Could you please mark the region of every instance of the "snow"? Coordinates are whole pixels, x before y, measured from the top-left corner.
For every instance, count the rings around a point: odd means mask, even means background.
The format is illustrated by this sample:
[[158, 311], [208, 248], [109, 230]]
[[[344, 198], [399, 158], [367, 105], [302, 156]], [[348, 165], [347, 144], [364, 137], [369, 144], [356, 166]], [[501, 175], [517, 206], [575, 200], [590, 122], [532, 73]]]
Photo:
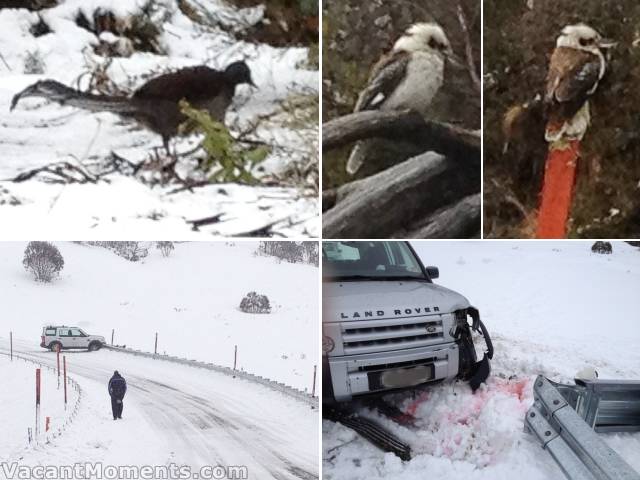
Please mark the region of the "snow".
[[[14, 352], [43, 366], [43, 395], [42, 416], [51, 416], [54, 427], [66, 420], [55, 378], [46, 366], [55, 366], [55, 354], [39, 347], [42, 325], [60, 323], [77, 326], [89, 333], [110, 338], [112, 327], [115, 331], [114, 343], [151, 352], [158, 331], [158, 352], [233, 366], [234, 345], [238, 344], [238, 368], [304, 389], [310, 389], [318, 353], [318, 269], [313, 266], [280, 262], [270, 257], [255, 256], [257, 241], [177, 243], [170, 257], [164, 259], [153, 244], [144, 260], [132, 263], [103, 248], [63, 242], [56, 243], [66, 261], [60, 277], [49, 284], [36, 283], [21, 265], [25, 242], [0, 242], [0, 286], [3, 308], [0, 339], [0, 375], [6, 388], [0, 389], [0, 402], [3, 406], [3, 437], [0, 441], [0, 478], [9, 478], [2, 463], [19, 461], [22, 466], [69, 466], [77, 463], [110, 466], [187, 466], [195, 470], [205, 466], [247, 466], [250, 478], [279, 479], [318, 478], [319, 421], [317, 409], [259, 384], [206, 369], [112, 351], [63, 351], [70, 375], [82, 388], [78, 412], [60, 436], [28, 445], [26, 431], [33, 426], [34, 365], [16, 359], [10, 363], [8, 331], [13, 331]], [[123, 420], [113, 421], [106, 386], [115, 369], [129, 382], [124, 404]], [[246, 314], [237, 309], [242, 297], [252, 290], [268, 295], [274, 310], [269, 315]]]
[[[393, 455], [383, 453], [346, 428], [323, 420], [323, 472], [326, 479], [387, 479], [410, 480], [431, 476], [452, 479], [507, 479], [538, 480], [565, 477], [549, 454], [541, 448], [535, 439], [523, 431], [524, 414], [533, 402], [533, 380], [540, 373], [555, 381], [572, 383], [575, 373], [591, 365], [597, 370], [600, 378], [621, 379], [640, 379], [640, 328], [637, 321], [640, 299], [637, 293], [640, 280], [640, 250], [620, 242], [613, 243], [613, 255], [591, 254], [589, 242], [450, 242], [411, 242], [424, 264], [438, 266], [442, 277], [435, 282], [462, 293], [478, 308], [494, 342], [495, 352], [490, 380], [474, 395], [467, 385], [458, 382], [427, 387], [415, 396], [405, 393], [391, 395], [389, 400], [417, 418], [417, 428], [402, 427], [370, 410], [362, 413], [382, 423], [411, 445], [414, 456], [410, 462], [403, 462]], [[631, 465], [640, 472], [640, 433], [599, 435]]]
[[[114, 344], [152, 352], [157, 331], [159, 352], [233, 367], [234, 345], [238, 345], [238, 368], [282, 382], [297, 388], [311, 390], [314, 365], [319, 357], [318, 322], [318, 268], [309, 265], [278, 262], [275, 258], [254, 256], [257, 242], [237, 242], [234, 247], [221, 242], [178, 243], [170, 257], [164, 259], [153, 244], [142, 262], [130, 262], [105, 249], [62, 242], [56, 244], [66, 262], [60, 277], [51, 284], [37, 284], [21, 264], [26, 242], [3, 242], [0, 246], [0, 290], [3, 294], [3, 316], [1, 337], [7, 338], [10, 329], [15, 337], [39, 346], [42, 327], [46, 324], [78, 326], [90, 334], [104, 336], [110, 343], [111, 331], [115, 331]], [[240, 300], [251, 291], [267, 295], [272, 305], [272, 313], [267, 315], [242, 313], [239, 309]]]
[[[218, 185], [173, 193], [177, 185], [149, 185], [147, 176], [116, 172], [109, 173], [112, 152], [135, 163], [152, 158], [154, 148], [161, 146], [159, 136], [110, 113], [91, 113], [37, 99], [26, 98], [10, 113], [9, 106], [13, 95], [40, 79], [51, 78], [68, 85], [86, 87], [91, 69], [106, 64], [107, 60], [93, 53], [92, 46], [100, 42], [96, 36], [75, 24], [75, 16], [81, 10], [90, 20], [97, 7], [125, 16], [140, 11], [140, 3], [127, 0], [68, 0], [40, 14], [54, 32], [35, 38], [28, 29], [39, 20], [37, 14], [21, 9], [0, 10], [0, 89], [0, 221], [8, 239], [26, 239], [34, 230], [50, 238], [71, 238], [70, 233], [80, 232], [83, 238], [103, 239], [129, 237], [145, 238], [149, 232], [168, 238], [183, 239], [219, 236], [244, 235], [270, 224], [278, 235], [290, 237], [314, 237], [319, 235], [317, 194], [292, 186], [273, 187], [267, 186]], [[307, 48], [279, 48], [237, 40], [228, 30], [239, 31], [262, 20], [263, 6], [238, 10], [221, 1], [203, 0], [191, 3], [208, 10], [211, 21], [220, 25], [206, 28], [185, 16], [171, 0], [159, 2], [161, 7], [154, 17], [163, 30], [159, 40], [167, 55], [138, 52], [127, 58], [113, 58], [107, 70], [110, 79], [122, 88], [131, 91], [153, 75], [187, 66], [203, 64], [222, 69], [231, 62], [242, 59], [249, 65], [258, 90], [240, 86], [225, 122], [237, 134], [259, 124], [254, 137], [273, 147], [256, 176], [280, 175], [294, 163], [304, 165], [317, 154], [318, 140], [317, 125], [294, 125], [282, 110], [282, 105], [298, 95], [318, 95], [318, 72], [307, 67]], [[21, 173], [62, 160], [89, 172], [103, 175], [103, 180], [93, 183], [60, 185], [45, 182], [40, 176], [20, 184], [8, 181]], [[226, 214], [220, 223], [193, 231], [185, 221], [217, 215]], [[42, 74], [24, 74], [24, 66], [28, 56], [34, 54], [43, 60]], [[197, 145], [197, 135], [176, 140], [177, 152], [187, 152]], [[184, 158], [180, 170], [197, 177], [190, 160]], [[103, 40], [116, 41], [113, 34], [105, 34]]]

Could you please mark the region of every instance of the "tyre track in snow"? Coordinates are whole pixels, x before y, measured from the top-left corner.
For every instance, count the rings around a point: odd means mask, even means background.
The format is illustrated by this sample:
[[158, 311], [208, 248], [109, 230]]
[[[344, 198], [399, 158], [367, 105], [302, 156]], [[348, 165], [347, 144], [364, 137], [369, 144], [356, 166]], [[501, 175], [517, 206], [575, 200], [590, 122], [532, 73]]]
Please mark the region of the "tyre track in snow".
[[[287, 437], [296, 437], [295, 417], [288, 425], [283, 425], [278, 418], [257, 418], [254, 412], [222, 393], [216, 396], [216, 401], [148, 376], [146, 372], [135, 371], [140, 366], [148, 368], [154, 360], [137, 359], [128, 363], [126, 376], [129, 387], [127, 396], [138, 403], [151, 424], [155, 425], [157, 433], [166, 437], [172, 451], [168, 463], [185, 464], [197, 469], [205, 465], [247, 466], [250, 478], [284, 480], [309, 480], [318, 478], [316, 454], [311, 447], [306, 458], [301, 458], [299, 448], [297, 452], [288, 452], [285, 444], [299, 441]], [[73, 362], [70, 371], [77, 381], [83, 378], [103, 383], [114, 371], [107, 361], [96, 364], [95, 359], [106, 352], [101, 352], [82, 359], [90, 361]], [[48, 352], [28, 349], [14, 349], [14, 352], [45, 364], [55, 366], [55, 356]], [[263, 387], [241, 380], [248, 391], [254, 390], [258, 402], [267, 394], [272, 402], [284, 402], [286, 397]], [[207, 371], [206, 376], [214, 379], [225, 376]], [[180, 366], [185, 372], [192, 373], [194, 367]], [[162, 375], [163, 367], [153, 365]], [[120, 355], [110, 351], [107, 355]]]

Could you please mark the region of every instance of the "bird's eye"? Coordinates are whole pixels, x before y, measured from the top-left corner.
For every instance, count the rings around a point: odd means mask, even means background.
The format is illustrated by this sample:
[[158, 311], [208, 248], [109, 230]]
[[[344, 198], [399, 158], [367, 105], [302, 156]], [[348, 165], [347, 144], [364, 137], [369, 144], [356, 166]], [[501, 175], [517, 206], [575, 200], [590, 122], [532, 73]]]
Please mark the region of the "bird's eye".
[[444, 49], [444, 45], [437, 41], [435, 38], [431, 37], [429, 40], [428, 44], [430, 48], [437, 50], [442, 50]]
[[580, 45], [585, 47], [593, 44], [594, 43], [594, 39], [590, 38], [581, 38], [580, 41]]

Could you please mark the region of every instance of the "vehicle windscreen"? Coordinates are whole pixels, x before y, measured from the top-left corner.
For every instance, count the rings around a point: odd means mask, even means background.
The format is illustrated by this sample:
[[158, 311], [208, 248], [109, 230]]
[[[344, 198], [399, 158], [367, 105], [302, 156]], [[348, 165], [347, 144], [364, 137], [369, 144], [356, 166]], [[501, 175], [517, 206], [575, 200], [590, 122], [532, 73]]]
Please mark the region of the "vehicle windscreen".
[[323, 278], [329, 280], [367, 280], [426, 279], [416, 258], [411, 250], [405, 242], [381, 241], [326, 241], [322, 242]]

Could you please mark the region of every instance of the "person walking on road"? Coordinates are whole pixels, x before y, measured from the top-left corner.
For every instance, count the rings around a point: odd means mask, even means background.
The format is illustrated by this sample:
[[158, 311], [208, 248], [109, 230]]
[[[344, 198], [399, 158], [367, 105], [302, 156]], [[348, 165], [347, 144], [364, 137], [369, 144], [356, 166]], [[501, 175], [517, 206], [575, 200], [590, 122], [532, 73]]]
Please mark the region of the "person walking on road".
[[123, 399], [127, 390], [126, 380], [121, 376], [117, 370], [116, 370], [110, 380], [108, 385], [108, 389], [111, 399], [112, 412], [114, 420], [122, 418], [123, 404]]

